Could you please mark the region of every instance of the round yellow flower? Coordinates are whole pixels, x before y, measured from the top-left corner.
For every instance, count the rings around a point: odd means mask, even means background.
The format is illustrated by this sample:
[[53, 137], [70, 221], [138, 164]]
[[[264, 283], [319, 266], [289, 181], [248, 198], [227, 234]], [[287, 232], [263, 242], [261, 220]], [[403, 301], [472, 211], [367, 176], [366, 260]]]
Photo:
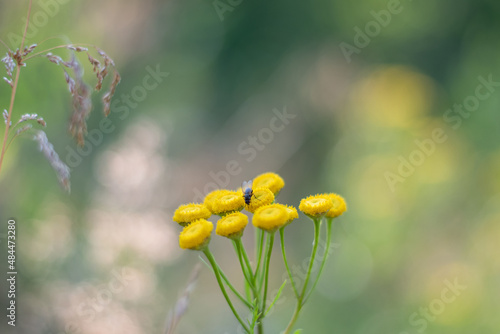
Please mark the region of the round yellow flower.
[[219, 190], [215, 190], [206, 195], [204, 200], [204, 204], [213, 214], [213, 209], [212, 205], [215, 199], [229, 192], [229, 190], [223, 189], [217, 189]]
[[283, 205], [279, 204], [273, 204], [261, 207], [256, 210], [253, 217], [252, 222], [255, 227], [260, 228], [266, 231], [271, 232], [275, 232], [279, 228], [283, 226], [287, 223], [289, 218], [289, 214], [287, 210]]
[[227, 191], [221, 193], [212, 200], [210, 205], [213, 213], [219, 215], [223, 216], [227, 213], [235, 211], [241, 211], [245, 205], [243, 196], [241, 192], [231, 191], [227, 190]]
[[211, 233], [213, 229], [213, 225], [211, 222], [204, 219], [199, 219], [186, 226], [180, 234], [179, 239], [179, 244], [181, 248], [185, 249], [200, 250], [207, 246], [209, 242], [211, 237]]
[[193, 221], [200, 219], [206, 219], [210, 217], [211, 213], [204, 204], [198, 204], [190, 203], [192, 204], [181, 205], [174, 213], [173, 220], [178, 223], [182, 226], [185, 226]]
[[347, 209], [346, 203], [343, 197], [337, 194], [333, 193], [329, 193], [327, 194], [322, 194], [320, 195], [321, 197], [332, 201], [333, 205], [333, 207], [327, 212], [325, 216], [329, 218], [334, 218], [343, 214]]
[[246, 205], [246, 210], [253, 213], [260, 207], [267, 205], [268, 205], [274, 202], [275, 197], [273, 193], [270, 189], [263, 187], [258, 187], [253, 189], [253, 194], [249, 205]]
[[287, 205], [283, 205], [287, 211], [288, 215], [288, 219], [287, 224], [288, 224], [293, 221], [293, 220], [298, 218], [298, 213], [296, 208], [292, 206]]
[[324, 198], [320, 194], [316, 195], [313, 195], [306, 198], [302, 199], [300, 203], [299, 208], [303, 213], [312, 218], [320, 217], [327, 213], [333, 206], [333, 202], [331, 200]]
[[253, 180], [253, 186], [256, 187], [265, 187], [272, 191], [274, 194], [276, 196], [284, 186], [285, 184], [283, 179], [277, 174], [270, 172], [269, 173], [265, 173], [258, 176]]
[[225, 237], [229, 238], [234, 239], [241, 237], [243, 231], [248, 223], [248, 217], [244, 214], [240, 212], [235, 212], [225, 216], [219, 220], [218, 220], [216, 228], [216, 234]]

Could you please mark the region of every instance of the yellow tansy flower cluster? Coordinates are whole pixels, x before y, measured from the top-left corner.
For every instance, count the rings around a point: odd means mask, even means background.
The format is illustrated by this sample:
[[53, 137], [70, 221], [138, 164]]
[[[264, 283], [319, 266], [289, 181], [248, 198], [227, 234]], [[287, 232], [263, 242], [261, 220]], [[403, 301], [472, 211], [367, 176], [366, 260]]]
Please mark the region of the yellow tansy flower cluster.
[[[249, 205], [245, 204], [245, 199], [241, 188], [236, 191], [221, 189], [213, 191], [206, 195], [203, 204], [192, 204], [181, 205], [174, 213], [173, 220], [184, 227], [179, 239], [181, 248], [201, 250], [210, 242], [210, 235], [214, 225], [207, 220], [213, 214], [221, 217], [216, 223], [216, 234], [231, 239], [239, 239], [249, 221], [247, 215], [240, 212], [244, 207], [249, 213], [253, 214], [252, 223], [255, 227], [271, 233], [286, 226], [299, 216], [296, 207], [275, 203], [275, 198], [285, 185], [284, 180], [278, 175], [274, 173], [265, 173], [256, 177], [253, 181], [253, 190]], [[340, 216], [346, 211], [346, 203], [342, 197], [333, 193], [311, 195], [301, 200], [299, 209], [310, 218], [317, 219], [322, 217], [333, 218]]]
[[[296, 207], [275, 202], [285, 183], [279, 175], [270, 172], [259, 175], [251, 181], [244, 182], [238, 190], [219, 189], [206, 194], [202, 204], [192, 203], [179, 206], [171, 219], [184, 227], [179, 236], [179, 246], [184, 249], [195, 250], [203, 253], [232, 312], [246, 333], [254, 333], [257, 326], [258, 333], [263, 332], [262, 321], [267, 312], [278, 299], [279, 292], [270, 305], [266, 305], [268, 298], [268, 285], [270, 272], [273, 267], [271, 261], [276, 235], [278, 231], [283, 261], [297, 301], [296, 310], [285, 332], [289, 333], [298, 317], [298, 313], [315, 287], [325, 265], [331, 242], [333, 219], [343, 214], [347, 209], [345, 199], [334, 193], [327, 193], [312, 195], [304, 198], [300, 201], [299, 210], [313, 220], [314, 236], [309, 264], [300, 288], [290, 269], [286, 255], [285, 228], [300, 217]], [[223, 273], [209, 247], [214, 224], [209, 220], [213, 214], [218, 217], [215, 226], [215, 234], [230, 240], [236, 253], [246, 288], [246, 295], [241, 294], [227, 276]], [[255, 240], [255, 256], [252, 262], [248, 255], [242, 237], [250, 220], [255, 229], [253, 236]], [[239, 298], [248, 309], [252, 318], [245, 321], [233, 304], [227, 288], [231, 289], [235, 298]], [[320, 250], [322, 257], [318, 259], [319, 245], [326, 231], [325, 248]], [[326, 229], [321, 228], [322, 220], [326, 220]], [[246, 208], [246, 213], [240, 212]], [[279, 291], [285, 286], [285, 281]]]

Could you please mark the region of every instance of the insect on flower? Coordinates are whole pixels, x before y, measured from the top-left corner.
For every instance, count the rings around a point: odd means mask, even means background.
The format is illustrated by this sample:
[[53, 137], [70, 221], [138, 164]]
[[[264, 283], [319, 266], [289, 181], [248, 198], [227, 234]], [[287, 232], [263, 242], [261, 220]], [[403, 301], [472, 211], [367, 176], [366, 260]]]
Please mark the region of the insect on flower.
[[252, 184], [252, 180], [248, 180], [250, 181], [243, 181], [241, 188], [243, 193], [243, 196], [245, 200], [245, 202], [248, 206], [250, 204], [252, 195], [253, 195]]

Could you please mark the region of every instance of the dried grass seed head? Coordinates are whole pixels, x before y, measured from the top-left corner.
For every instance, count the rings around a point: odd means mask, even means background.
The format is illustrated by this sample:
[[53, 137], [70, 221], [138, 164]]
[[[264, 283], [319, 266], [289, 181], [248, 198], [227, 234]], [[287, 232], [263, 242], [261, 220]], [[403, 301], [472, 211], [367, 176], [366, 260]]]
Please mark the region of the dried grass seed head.
[[45, 132], [40, 130], [35, 134], [34, 139], [39, 143], [39, 148], [49, 162], [51, 166], [56, 173], [60, 183], [67, 192], [70, 192], [70, 170], [68, 166], [63, 162], [61, 160], [58, 155], [55, 151], [53, 145], [49, 142]]

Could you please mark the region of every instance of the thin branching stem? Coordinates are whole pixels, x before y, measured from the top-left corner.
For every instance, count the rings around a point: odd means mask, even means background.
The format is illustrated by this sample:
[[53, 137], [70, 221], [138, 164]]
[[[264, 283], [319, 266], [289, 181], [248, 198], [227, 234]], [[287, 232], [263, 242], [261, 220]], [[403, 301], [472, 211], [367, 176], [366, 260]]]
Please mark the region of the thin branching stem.
[[309, 265], [308, 269], [302, 290], [297, 301], [296, 307], [293, 315], [286, 329], [283, 334], [287, 334], [290, 333], [298, 319], [301, 310], [304, 305], [304, 298], [306, 293], [312, 270], [314, 264], [319, 242], [319, 238], [321, 223], [321, 218], [313, 218], [314, 224], [314, 242]]
[[[232, 285], [222, 269], [219, 267], [217, 263], [214, 264], [216, 264], [222, 279], [240, 301], [246, 306], [250, 309], [252, 306], [239, 292], [236, 288]], [[206, 263], [200, 255], [200, 257], [201, 261], [205, 263], [211, 271], [215, 274], [215, 273], [212, 266], [210, 264], [210, 266]]]
[[0, 39], [0, 43], [4, 45], [8, 51], [9, 49], [10, 51], [10, 48], [4, 41]]
[[304, 305], [315, 289], [321, 275], [327, 259], [329, 255], [331, 241], [332, 233], [332, 222], [333, 218], [327, 218], [327, 236], [325, 248], [321, 264], [317, 275], [315, 281], [312, 286], [312, 287], [303, 301]]
[[269, 234], [268, 239], [266, 253], [266, 261], [264, 271], [264, 286], [263, 299], [262, 301], [263, 305], [262, 310], [266, 310], [266, 303], [268, 287], [269, 269], [272, 251], [273, 247], [274, 239], [274, 232], [273, 232]]
[[233, 240], [233, 241], [238, 257], [245, 279], [248, 283], [251, 289], [255, 292], [256, 290], [255, 291], [254, 276], [253, 278], [251, 267], [249, 268], [248, 266], [249, 264], [244, 258], [243, 252], [244, 254], [243, 246], [240, 238], [236, 240]]
[[212, 266], [217, 281], [227, 303], [236, 318], [243, 328], [247, 333], [250, 333], [250, 330], [243, 319], [240, 316], [234, 307], [227, 293], [223, 283], [221, 277], [218, 267], [212, 254], [208, 248], [208, 247], [203, 250], [203, 251], [208, 260]]
[[[0, 154], [0, 173], [1, 170], [6, 151], [11, 119], [16, 93], [19, 80], [20, 72], [21, 67], [17, 63], [16, 70], [15, 79], [13, 84], [8, 114], [4, 136], [2, 146], [2, 150]], [[22, 52], [24, 45], [30, 18], [32, 4], [32, 0], [30, 0], [28, 10], [25, 28], [21, 42], [20, 49]]]
[[[240, 237], [238, 240], [234, 240], [235, 246], [237, 250], [243, 273], [244, 271], [245, 278], [252, 291], [254, 300], [254, 305], [258, 310], [259, 318], [257, 321], [257, 334], [263, 334], [263, 327], [261, 319], [263, 316], [264, 309], [260, 309], [260, 300], [259, 291], [256, 286], [256, 280], [252, 272], [252, 268], [243, 244]], [[247, 274], [245, 274], [246, 270]]]
[[319, 217], [318, 219], [314, 219], [314, 243], [310, 261], [304, 285], [300, 294], [300, 298], [299, 299], [302, 307], [303, 301], [311, 275], [313, 266], [314, 266], [316, 256], [319, 243], [320, 225], [321, 220]]
[[297, 299], [299, 298], [299, 294], [292, 274], [289, 268], [289, 267], [286, 254], [284, 236], [284, 227], [279, 230], [282, 254], [284, 262], [288, 275], [290, 279], [293, 290], [295, 295]]
[[45, 50], [34, 53], [31, 55], [25, 58], [24, 59], [24, 60], [28, 60], [34, 58], [38, 56], [41, 56], [49, 51], [55, 50], [58, 49], [67, 48], [67, 47], [76, 45], [80, 46], [91, 47], [97, 50], [98, 49], [97, 46], [93, 45], [94, 44], [76, 43], [69, 43], [71, 44], [66, 44], [60, 45], [46, 49]]
[[12, 113], [13, 108], [17, 89], [20, 73], [20, 67], [16, 65], [16, 72], [14, 81], [12, 89], [11, 98], [8, 112], [8, 116], [7, 120], [6, 125], [3, 142], [2, 146], [2, 150], [0, 156], [0, 171], [1, 171], [2, 166], [7, 146], [7, 142], [9, 133], [10, 126]]
[[260, 229], [256, 229], [258, 230], [257, 241], [258, 239], [257, 248], [257, 253], [258, 251], [257, 258], [257, 264], [255, 270], [254, 277], [257, 278], [259, 273], [262, 257], [264, 242], [265, 233]]

